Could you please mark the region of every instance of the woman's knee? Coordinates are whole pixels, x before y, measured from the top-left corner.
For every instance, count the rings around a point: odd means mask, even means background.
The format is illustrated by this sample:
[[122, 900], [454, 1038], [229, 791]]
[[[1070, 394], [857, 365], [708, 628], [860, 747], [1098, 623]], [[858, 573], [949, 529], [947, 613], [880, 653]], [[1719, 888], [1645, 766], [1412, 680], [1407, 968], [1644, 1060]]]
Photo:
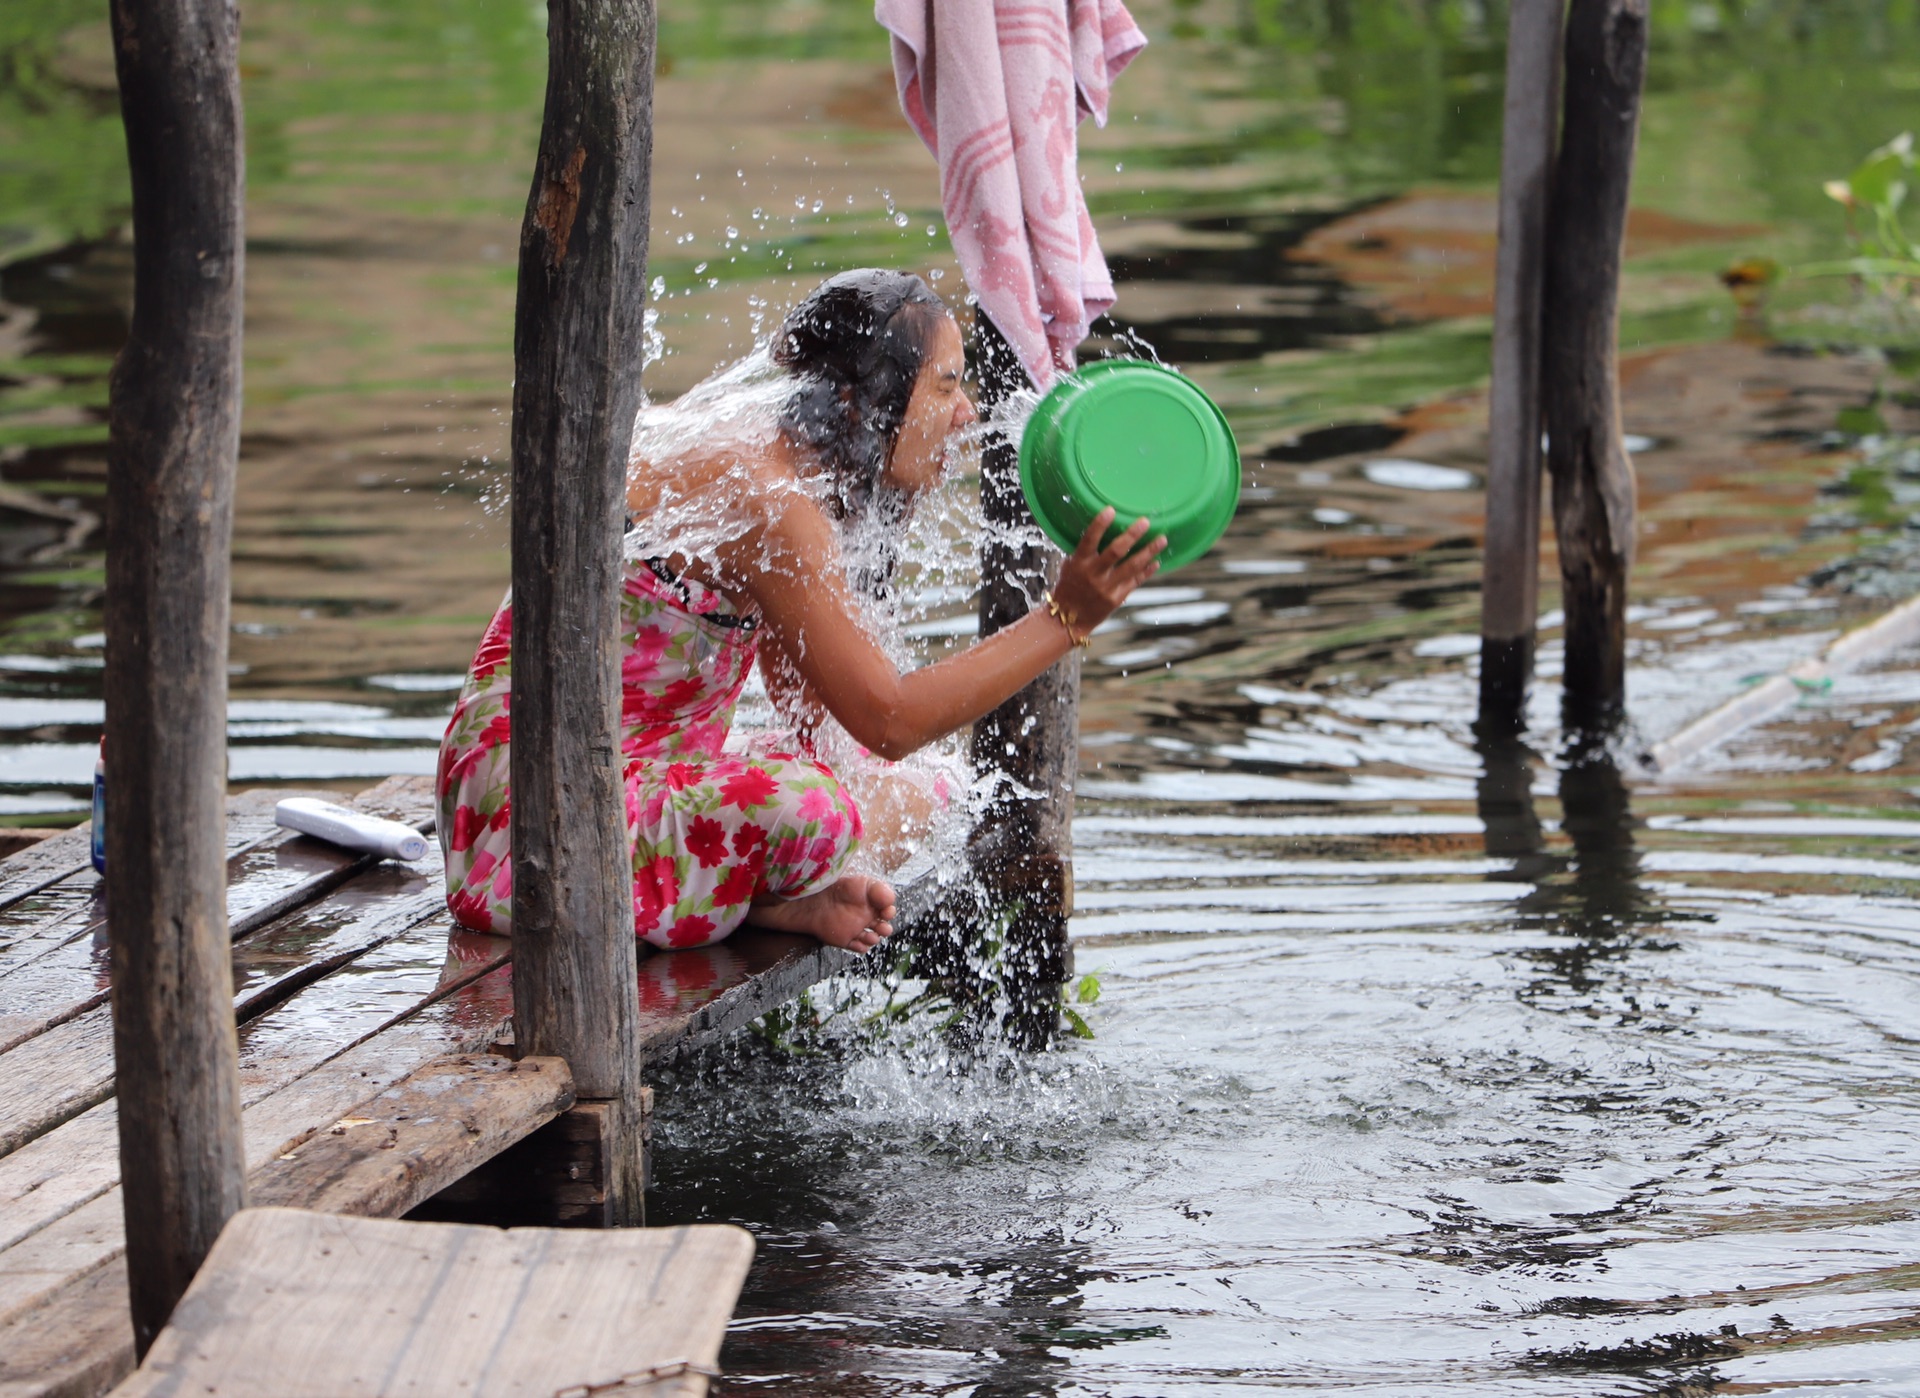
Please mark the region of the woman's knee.
[[860, 843], [864, 829], [858, 804], [840, 779], [821, 764], [795, 760], [781, 776], [779, 793], [767, 822], [766, 884], [768, 891], [783, 896], [796, 896], [839, 874]]

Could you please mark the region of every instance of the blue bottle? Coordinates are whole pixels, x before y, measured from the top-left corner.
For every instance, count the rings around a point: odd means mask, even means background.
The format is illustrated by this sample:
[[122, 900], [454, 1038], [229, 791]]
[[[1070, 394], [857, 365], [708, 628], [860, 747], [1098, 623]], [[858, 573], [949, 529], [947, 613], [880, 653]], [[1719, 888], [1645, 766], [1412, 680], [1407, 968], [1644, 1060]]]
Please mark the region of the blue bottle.
[[91, 862], [96, 871], [105, 874], [105, 846], [104, 829], [105, 813], [104, 736], [101, 741], [93, 779], [91, 828]]

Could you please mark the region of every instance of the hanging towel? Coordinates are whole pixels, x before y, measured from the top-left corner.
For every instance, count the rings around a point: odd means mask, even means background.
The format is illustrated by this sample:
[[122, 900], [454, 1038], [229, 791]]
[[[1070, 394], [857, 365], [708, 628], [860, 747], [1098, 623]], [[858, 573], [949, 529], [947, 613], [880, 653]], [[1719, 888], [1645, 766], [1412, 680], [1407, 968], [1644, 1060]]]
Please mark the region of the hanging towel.
[[1069, 370], [1092, 321], [1114, 303], [1113, 285], [1091, 223], [1077, 176], [1077, 123], [1086, 115], [1105, 125], [1111, 83], [1147, 42], [1120, 0], [876, 0], [875, 19], [891, 33], [894, 68], [903, 112], [940, 164], [943, 210], [962, 270], [982, 309], [1011, 343], [1037, 387], [1045, 388], [1057, 371]]

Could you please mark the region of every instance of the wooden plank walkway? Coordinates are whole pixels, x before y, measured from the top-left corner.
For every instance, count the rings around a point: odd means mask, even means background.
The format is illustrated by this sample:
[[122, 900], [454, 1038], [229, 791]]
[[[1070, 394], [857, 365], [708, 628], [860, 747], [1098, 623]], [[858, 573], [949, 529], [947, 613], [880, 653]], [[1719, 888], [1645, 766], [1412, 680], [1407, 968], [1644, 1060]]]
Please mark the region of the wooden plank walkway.
[[588, 1233], [548, 1229], [501, 1229], [338, 1217], [297, 1210], [248, 1208], [231, 1220], [137, 1373], [114, 1391], [117, 1398], [216, 1393], [238, 1398], [374, 1398], [378, 1395], [468, 1395], [472, 1398], [579, 1398], [614, 1390], [699, 1397], [715, 1368], [725, 1329], [754, 1249], [743, 1229], [722, 1225]]
[[[511, 1037], [510, 943], [454, 927], [444, 908], [438, 847], [411, 867], [353, 855], [272, 825], [273, 792], [237, 796], [229, 805], [229, 902], [250, 1199], [386, 1218], [403, 1214], [567, 1110], [572, 1080], [559, 1060], [514, 1062], [496, 1049]], [[67, 832], [0, 863], [0, 1069], [9, 1087], [0, 1100], [0, 1398], [101, 1393], [130, 1368], [106, 953], [107, 921], [83, 832]], [[856, 959], [807, 938], [747, 929], [715, 947], [643, 957], [639, 979], [643, 1046], [650, 1058], [665, 1057], [738, 1028]], [[430, 781], [405, 777], [364, 792], [355, 806], [429, 829], [432, 813]], [[903, 917], [931, 896], [929, 884], [902, 895]]]

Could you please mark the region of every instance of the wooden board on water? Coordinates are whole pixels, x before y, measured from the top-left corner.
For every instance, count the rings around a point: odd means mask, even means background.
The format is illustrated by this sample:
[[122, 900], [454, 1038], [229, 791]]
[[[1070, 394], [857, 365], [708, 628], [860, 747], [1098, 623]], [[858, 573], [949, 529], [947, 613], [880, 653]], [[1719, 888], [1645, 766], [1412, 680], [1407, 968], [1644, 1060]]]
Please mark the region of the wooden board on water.
[[11, 855], [0, 863], [0, 911], [45, 887], [90, 867], [91, 841], [91, 823], [85, 822]]
[[[444, 920], [416, 923], [369, 956], [354, 977], [326, 979], [242, 1028], [241, 1090], [244, 1106], [251, 1108], [382, 1026], [396, 1022], [433, 996], [452, 995], [413, 1029], [390, 1039], [390, 1056], [404, 1071], [437, 1054], [485, 1045], [479, 1036], [491, 1032], [507, 1014], [508, 996], [486, 1005], [484, 987], [468, 985], [504, 964], [505, 940], [448, 932]], [[110, 1099], [0, 1159], [0, 1256], [10, 1246], [109, 1189], [118, 1178], [116, 1106]], [[413, 1037], [423, 1040], [410, 1049], [399, 1046]], [[388, 871], [377, 870], [364, 877], [374, 881]], [[451, 1016], [465, 1023], [442, 1024]]]
[[[358, 1051], [308, 1079], [309, 1091], [291, 1115], [255, 1112], [248, 1115], [249, 1195], [260, 1201], [367, 1215], [398, 1215], [551, 1119], [573, 1102], [571, 1076], [559, 1060], [510, 1061], [490, 1054], [432, 1061], [371, 1097], [363, 1097], [369, 1071], [378, 1079], [381, 1058]], [[64, 1398], [100, 1392], [132, 1367], [133, 1337], [127, 1318], [127, 1281], [118, 1232], [119, 1199], [112, 1193], [96, 1200], [65, 1231], [63, 1259], [77, 1269], [60, 1277], [0, 1326], [0, 1398]], [[281, 1139], [289, 1119], [305, 1122], [294, 1140]], [[312, 1115], [327, 1104], [328, 1088], [335, 1110]], [[403, 1057], [416, 1062], [418, 1042]]]
[[708, 947], [643, 955], [639, 968], [641, 1050], [652, 1059], [664, 1059], [739, 1029], [826, 978], [861, 965], [863, 958], [826, 946], [812, 937], [745, 927], [722, 942]]
[[[722, 942], [708, 947], [643, 955], [638, 968], [641, 1048], [650, 1060], [662, 1060], [734, 1032], [827, 978], [889, 963], [885, 946], [865, 957], [828, 947], [808, 936], [744, 926]], [[896, 925], [903, 928], [932, 914], [943, 889], [931, 869], [900, 883], [896, 890]]]
[[[354, 1131], [381, 1131], [398, 1143], [400, 1119], [416, 1113], [389, 1106], [385, 1126], [363, 1105], [437, 1056], [483, 1049], [508, 1029], [512, 1000], [507, 940], [459, 931], [443, 912], [437, 855], [415, 868], [356, 859], [265, 828], [271, 805], [262, 797], [237, 801], [228, 846], [241, 850], [230, 895], [234, 907], [264, 909], [234, 946], [247, 1164], [265, 1198], [292, 1199], [319, 1187], [300, 1167], [330, 1175], [327, 1206], [396, 1213], [464, 1171], [516, 1140], [513, 1106], [464, 1128], [424, 1155], [354, 1152]], [[0, 1105], [0, 1159], [0, 1397], [96, 1394], [130, 1365], [111, 1054], [106, 1008], [82, 1004], [0, 1056], [10, 1070], [44, 1058], [29, 1087]], [[639, 980], [644, 1045], [659, 1058], [736, 1029], [825, 977], [858, 967], [860, 960], [803, 937], [746, 929], [713, 949], [642, 957]], [[37, 942], [21, 976], [0, 980], [7, 992], [30, 984], [34, 961], [50, 975], [77, 942], [72, 922], [92, 896], [91, 870], [72, 877], [65, 930]], [[422, 779], [395, 779], [356, 802], [422, 823], [431, 787]], [[929, 879], [901, 888], [903, 921], [931, 899]], [[368, 1118], [365, 1125], [330, 1133], [343, 1117]], [[31, 896], [0, 912], [22, 917]], [[61, 974], [87, 973], [83, 958]]]
[[[242, 1041], [242, 1092], [249, 1100], [242, 1119], [248, 1168], [257, 1168], [300, 1144], [368, 1098], [438, 1056], [482, 1050], [503, 1031], [512, 1004], [498, 955], [471, 965], [461, 963], [442, 981], [439, 965], [401, 964], [385, 988], [321, 981], [311, 1004], [297, 996], [283, 1016], [255, 1021], [256, 1042]], [[0, 1233], [15, 1239], [0, 1255], [0, 1321], [40, 1306], [69, 1281], [112, 1261], [124, 1247], [118, 1185], [117, 1138], [105, 1109], [98, 1109], [20, 1152], [5, 1180], [11, 1199], [0, 1212]], [[338, 1030], [345, 1015], [347, 1033], [326, 1033], [329, 1022]]]
[[269, 1398], [357, 1398], [361, 1395], [459, 1393], [479, 1398], [553, 1398], [620, 1386], [656, 1394], [703, 1395], [730, 1315], [754, 1251], [750, 1234], [726, 1224], [601, 1232], [480, 1227], [336, 1217], [282, 1209], [247, 1209], [232, 1219], [138, 1372], [114, 1391], [118, 1398], [185, 1392]]
[[248, 1202], [381, 1217], [398, 1216], [566, 1110], [574, 1101], [571, 1073], [562, 1059], [530, 1058], [517, 1062], [492, 1054], [454, 1056], [429, 1063], [249, 1173]]
[[[243, 1027], [243, 1047], [271, 1032], [253, 1033], [250, 1022], [305, 987], [348, 967], [349, 984], [382, 975], [377, 993], [356, 995], [343, 1020], [324, 1011], [325, 994], [302, 1005], [309, 1013], [303, 1024], [309, 1035], [321, 1035], [323, 1052], [334, 1052], [359, 1037], [347, 1028], [399, 989], [398, 980], [428, 978], [419, 993], [428, 993], [447, 954], [448, 935], [437, 882], [412, 871], [383, 867], [286, 919], [254, 941], [235, 949], [236, 1015]], [[108, 1098], [113, 1093], [113, 1047], [110, 1009], [104, 1003], [0, 1054], [0, 1064], [20, 1086], [0, 1102], [0, 1170], [12, 1152]], [[353, 967], [426, 921], [434, 927], [405, 940], [403, 960], [375, 957], [365, 966]]]
[[[0, 940], [14, 936], [0, 951], [0, 1055], [107, 1002], [107, 920], [97, 878], [90, 867], [0, 913]], [[239, 941], [376, 865], [376, 859], [295, 834], [272, 823], [272, 808], [283, 792], [252, 792], [232, 799], [229, 809], [228, 915], [230, 936]], [[434, 809], [430, 783], [425, 778], [395, 778], [353, 799], [352, 806], [424, 828], [431, 827]]]

